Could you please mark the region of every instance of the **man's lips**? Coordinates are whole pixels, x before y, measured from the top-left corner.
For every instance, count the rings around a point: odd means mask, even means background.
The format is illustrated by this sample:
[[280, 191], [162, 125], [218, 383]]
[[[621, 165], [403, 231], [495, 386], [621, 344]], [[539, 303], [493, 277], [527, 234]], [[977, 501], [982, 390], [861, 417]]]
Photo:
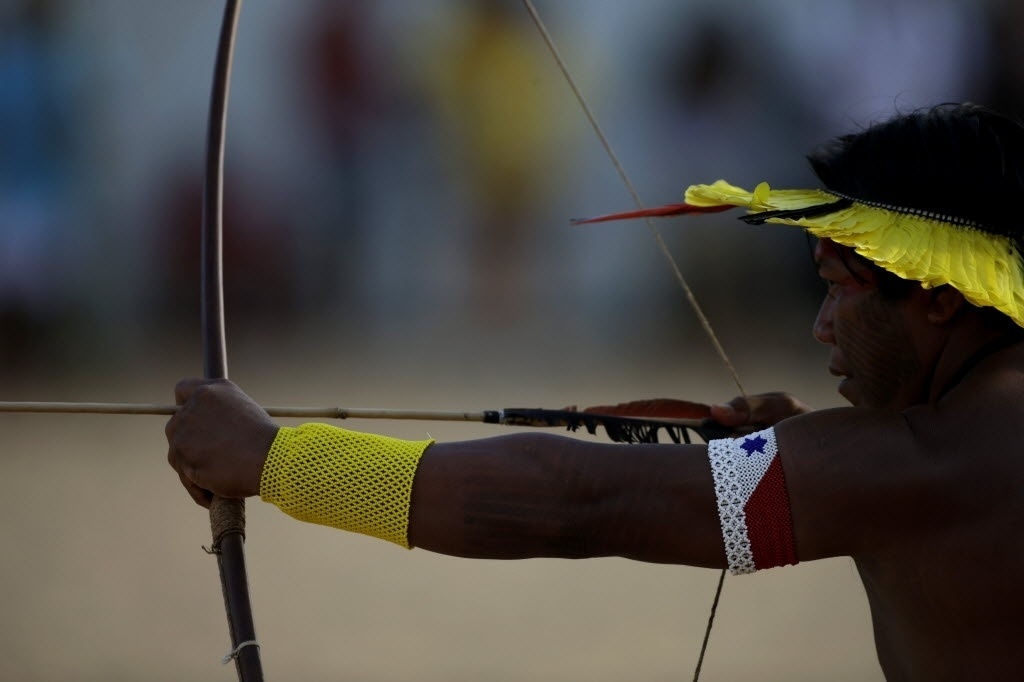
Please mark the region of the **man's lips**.
[[840, 379], [837, 388], [838, 393], [848, 400], [853, 404], [854, 400], [852, 395], [849, 391], [851, 378], [850, 374], [844, 369], [840, 367], [830, 365], [828, 370], [830, 374]]
[[842, 378], [849, 378], [849, 373], [843, 369], [832, 366], [829, 366], [828, 370], [831, 375]]

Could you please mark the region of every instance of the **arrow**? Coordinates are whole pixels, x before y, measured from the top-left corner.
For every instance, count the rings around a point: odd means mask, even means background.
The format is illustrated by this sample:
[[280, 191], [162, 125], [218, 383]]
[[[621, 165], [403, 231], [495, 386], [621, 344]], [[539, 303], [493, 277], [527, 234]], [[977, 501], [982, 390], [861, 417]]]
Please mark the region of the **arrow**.
[[[271, 417], [329, 419], [366, 419], [467, 422], [529, 427], [563, 427], [573, 431], [583, 428], [593, 435], [598, 427], [604, 428], [610, 438], [615, 442], [650, 443], [658, 442], [658, 433], [664, 431], [672, 442], [690, 442], [689, 431], [706, 441], [742, 433], [706, 418], [683, 418], [661, 417], [656, 419], [633, 415], [611, 414], [571, 409], [559, 410], [536, 408], [510, 408], [476, 411], [449, 411], [330, 407], [269, 406], [263, 408]], [[86, 402], [0, 402], [0, 413], [124, 415], [174, 415], [181, 406], [167, 404]]]

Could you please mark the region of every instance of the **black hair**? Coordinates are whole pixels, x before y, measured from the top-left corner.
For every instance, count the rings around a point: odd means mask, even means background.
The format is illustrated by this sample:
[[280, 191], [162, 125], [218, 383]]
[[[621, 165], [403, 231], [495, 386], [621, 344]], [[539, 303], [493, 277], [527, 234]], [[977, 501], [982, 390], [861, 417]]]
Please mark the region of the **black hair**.
[[1024, 222], [1021, 212], [1024, 201], [1024, 124], [976, 104], [946, 104], [901, 115], [853, 134], [837, 137], [808, 156], [812, 169], [828, 190], [867, 203], [879, 203], [915, 211], [927, 211], [972, 224], [982, 230], [1008, 236], [1024, 248]]
[[[1018, 257], [1024, 252], [1024, 218], [1020, 212], [1024, 202], [1024, 124], [980, 105], [966, 103], [941, 105], [904, 114], [852, 134], [841, 136], [823, 145], [807, 157], [815, 174], [829, 191], [866, 203], [879, 203], [913, 212], [933, 212], [991, 233], [1008, 236], [1016, 242]], [[859, 259], [879, 270], [878, 289], [883, 298], [898, 299], [910, 292], [916, 282], [904, 280], [852, 252], [851, 257]], [[981, 309], [992, 325], [1006, 326], [1019, 335], [1023, 330], [995, 309]]]

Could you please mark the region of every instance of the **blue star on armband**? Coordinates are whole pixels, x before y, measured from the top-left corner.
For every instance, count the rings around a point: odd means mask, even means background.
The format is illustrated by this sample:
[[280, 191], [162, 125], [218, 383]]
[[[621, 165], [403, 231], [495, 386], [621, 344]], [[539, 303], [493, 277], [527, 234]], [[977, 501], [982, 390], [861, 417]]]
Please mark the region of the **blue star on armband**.
[[767, 441], [762, 435], [758, 435], [745, 439], [739, 446], [746, 451], [748, 458], [757, 452], [762, 454], [767, 443]]

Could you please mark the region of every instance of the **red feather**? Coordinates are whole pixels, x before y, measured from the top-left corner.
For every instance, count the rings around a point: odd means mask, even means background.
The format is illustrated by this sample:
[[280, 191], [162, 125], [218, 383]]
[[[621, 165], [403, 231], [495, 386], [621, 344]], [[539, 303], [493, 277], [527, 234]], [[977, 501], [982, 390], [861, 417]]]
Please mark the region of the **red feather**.
[[650, 217], [659, 217], [679, 215], [690, 213], [712, 213], [725, 211], [735, 207], [731, 205], [723, 205], [702, 207], [690, 205], [685, 203], [671, 204], [659, 207], [642, 209], [587, 218], [570, 220], [571, 224], [576, 225], [587, 224], [627, 219]]
[[584, 412], [589, 413], [613, 416], [670, 419], [707, 419], [711, 417], [710, 406], [703, 404], [684, 400], [672, 399], [651, 399], [627, 402], [609, 406], [596, 406], [585, 408]]

